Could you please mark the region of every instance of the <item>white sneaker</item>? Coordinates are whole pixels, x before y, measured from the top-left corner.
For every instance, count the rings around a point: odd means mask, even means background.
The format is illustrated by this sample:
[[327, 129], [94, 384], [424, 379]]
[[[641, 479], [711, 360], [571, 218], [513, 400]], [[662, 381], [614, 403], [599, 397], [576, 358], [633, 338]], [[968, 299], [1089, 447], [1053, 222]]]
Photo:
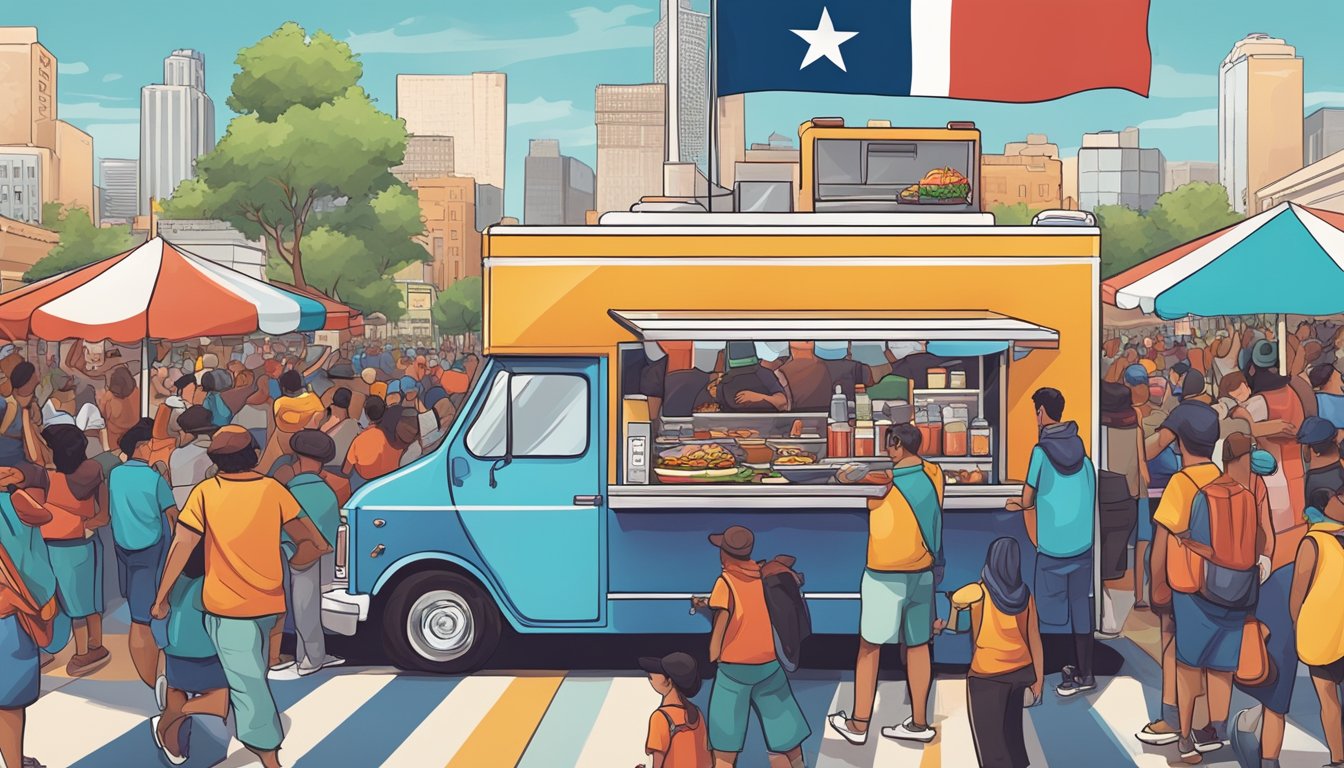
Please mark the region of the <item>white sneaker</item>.
[[322, 664], [316, 667], [309, 668], [301, 664], [297, 666], [297, 672], [300, 677], [311, 675], [325, 668], [341, 666], [346, 663], [346, 659], [328, 654]]
[[830, 727], [845, 739], [849, 744], [858, 746], [865, 744], [868, 736], [868, 731], [859, 732], [848, 729], [849, 716], [842, 711], [828, 716], [827, 721]]
[[161, 720], [161, 716], [153, 716], [150, 720], [150, 724], [153, 737], [156, 746], [169, 762], [171, 765], [183, 765], [187, 760], [186, 755], [174, 755], [168, 751], [158, 734], [158, 725]]
[[922, 730], [913, 730], [913, 717], [909, 717], [904, 722], [897, 726], [883, 727], [880, 732], [883, 737], [900, 740], [914, 741], [922, 743], [929, 743], [936, 737], [936, 731], [931, 726], [927, 726]]

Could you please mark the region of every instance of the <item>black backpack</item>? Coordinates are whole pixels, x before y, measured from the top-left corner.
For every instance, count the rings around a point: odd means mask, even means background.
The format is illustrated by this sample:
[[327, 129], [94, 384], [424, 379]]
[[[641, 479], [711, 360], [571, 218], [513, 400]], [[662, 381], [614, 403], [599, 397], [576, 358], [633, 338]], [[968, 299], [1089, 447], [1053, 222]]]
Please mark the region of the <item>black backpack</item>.
[[793, 570], [795, 559], [791, 556], [781, 555], [769, 561], [761, 562], [763, 591], [774, 634], [777, 656], [781, 664], [787, 671], [792, 672], [798, 668], [801, 660], [802, 644], [812, 633], [812, 624], [809, 610], [801, 589], [804, 582], [803, 575]]

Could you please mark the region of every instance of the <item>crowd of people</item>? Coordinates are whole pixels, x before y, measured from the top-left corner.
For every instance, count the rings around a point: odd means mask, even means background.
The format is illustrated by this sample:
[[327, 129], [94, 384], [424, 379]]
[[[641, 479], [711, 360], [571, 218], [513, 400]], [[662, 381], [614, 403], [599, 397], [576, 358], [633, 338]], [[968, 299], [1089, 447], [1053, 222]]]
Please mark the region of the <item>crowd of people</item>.
[[[148, 371], [150, 417], [143, 417], [139, 351], [102, 344], [5, 345], [0, 351], [0, 757], [4, 765], [34, 768], [39, 761], [23, 755], [24, 711], [39, 698], [41, 674], [72, 639], [74, 647], [63, 671], [72, 678], [92, 675], [111, 661], [102, 621], [112, 599], [124, 599], [130, 618], [127, 653], [137, 674], [156, 700], [153, 740], [171, 764], [182, 764], [191, 750], [185, 724], [193, 716], [234, 716], [236, 736], [265, 766], [278, 766], [283, 732], [268, 682], [278, 677], [311, 675], [344, 662], [326, 650], [320, 607], [322, 591], [333, 583], [339, 510], [355, 489], [433, 451], [456, 416], [481, 366], [470, 345], [447, 340], [438, 349], [402, 348], [373, 341], [319, 348], [296, 336], [279, 340], [202, 340], [192, 345], [157, 345]], [[281, 634], [288, 624], [297, 635], [294, 655], [281, 655]], [[103, 577], [115, 560], [115, 586]]]
[[[1282, 330], [1269, 318], [1230, 318], [1205, 330], [1170, 327], [1126, 335], [1115, 333], [1104, 342], [1101, 393], [1103, 444], [1102, 480], [1138, 506], [1133, 586], [1136, 609], [1152, 611], [1160, 624], [1163, 679], [1160, 709], [1136, 736], [1149, 745], [1176, 745], [1183, 763], [1198, 764], [1205, 754], [1230, 743], [1242, 766], [1278, 767], [1299, 664], [1306, 666], [1316, 693], [1331, 766], [1344, 765], [1344, 735], [1341, 731], [1340, 686], [1344, 681], [1344, 614], [1337, 606], [1344, 593], [1344, 482], [1340, 438], [1344, 436], [1344, 325], [1312, 319]], [[1234, 687], [1251, 696], [1258, 705], [1232, 717], [1231, 702]], [[1207, 698], [1208, 723], [1195, 728], [1196, 701]]]

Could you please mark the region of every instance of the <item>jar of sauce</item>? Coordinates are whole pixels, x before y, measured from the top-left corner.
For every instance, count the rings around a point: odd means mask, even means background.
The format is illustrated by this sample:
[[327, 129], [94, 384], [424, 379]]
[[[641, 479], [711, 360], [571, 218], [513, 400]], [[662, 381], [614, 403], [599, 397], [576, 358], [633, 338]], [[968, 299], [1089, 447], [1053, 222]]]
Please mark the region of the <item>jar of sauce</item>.
[[934, 390], [948, 389], [948, 369], [939, 367], [935, 367], [927, 369], [927, 384], [929, 389]]
[[853, 434], [852, 427], [846, 422], [832, 422], [828, 425], [827, 436], [827, 458], [848, 458], [851, 454], [851, 438]]
[[871, 457], [875, 455], [876, 445], [876, 431], [871, 422], [867, 422], [865, 426], [857, 426], [854, 431], [854, 456], [859, 457]]
[[981, 417], [973, 420], [970, 426], [970, 456], [987, 457], [992, 454], [992, 429], [987, 421]]
[[928, 413], [928, 441], [921, 443], [921, 451], [923, 455], [935, 456], [942, 455], [944, 436], [944, 426], [941, 414], [937, 406], [931, 406]]

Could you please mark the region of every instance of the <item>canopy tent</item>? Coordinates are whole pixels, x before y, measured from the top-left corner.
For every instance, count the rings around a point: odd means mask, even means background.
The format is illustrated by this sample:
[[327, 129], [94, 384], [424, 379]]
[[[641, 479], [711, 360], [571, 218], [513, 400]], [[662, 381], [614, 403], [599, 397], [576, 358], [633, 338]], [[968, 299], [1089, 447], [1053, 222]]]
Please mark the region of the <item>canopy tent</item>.
[[1164, 253], [1102, 283], [1103, 300], [1122, 309], [1138, 309], [1166, 320], [1195, 316], [1268, 314], [1327, 315], [1344, 312], [1344, 215], [1288, 203], [1282, 205]]
[[142, 342], [141, 394], [143, 411], [148, 412], [149, 341], [179, 341], [210, 336], [241, 336], [259, 332], [271, 335], [323, 329], [328, 320], [324, 303], [293, 291], [280, 288], [186, 252], [156, 236], [134, 249], [0, 296], [0, 337], [12, 340], [35, 338], [56, 341], [75, 338], [91, 341], [107, 340], [124, 344]]
[[328, 331], [346, 331], [355, 336], [360, 336], [364, 334], [365, 320], [360, 311], [332, 299], [317, 291], [309, 289], [300, 289], [290, 284], [272, 280], [269, 284], [281, 287], [285, 290], [314, 299], [323, 305], [326, 312], [326, 323], [321, 330]]

